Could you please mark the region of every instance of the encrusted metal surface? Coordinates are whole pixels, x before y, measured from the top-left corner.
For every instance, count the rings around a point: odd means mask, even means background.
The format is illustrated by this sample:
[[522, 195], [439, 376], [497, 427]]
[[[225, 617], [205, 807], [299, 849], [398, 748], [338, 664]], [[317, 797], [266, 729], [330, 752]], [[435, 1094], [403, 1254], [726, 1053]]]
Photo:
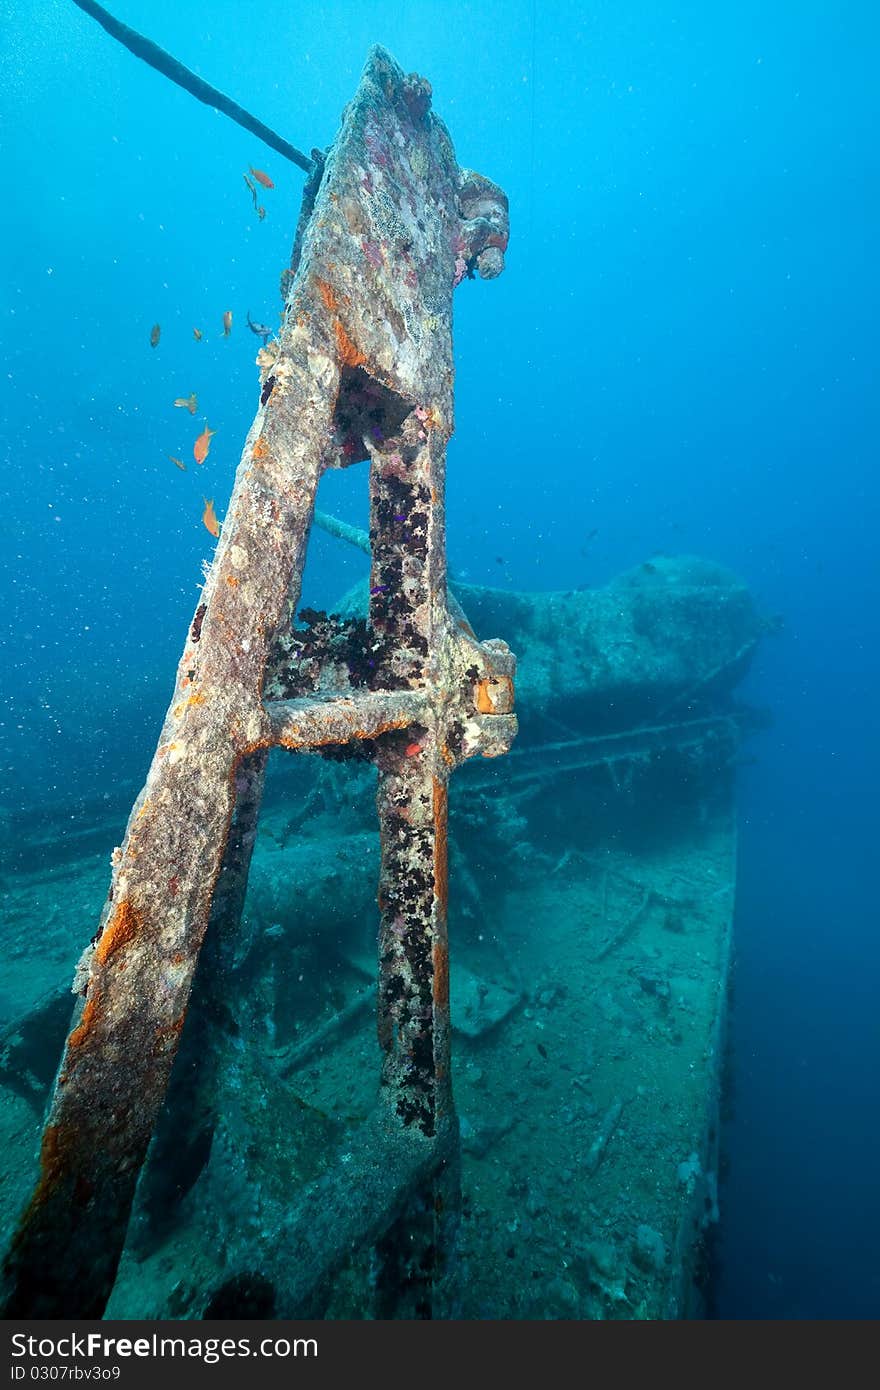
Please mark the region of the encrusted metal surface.
[[[446, 924], [446, 785], [450, 771], [467, 756], [503, 754], [515, 733], [512, 699], [513, 658], [502, 642], [481, 644], [447, 607], [443, 500], [445, 447], [453, 426], [452, 292], [468, 274], [497, 275], [507, 240], [507, 201], [496, 185], [457, 165], [446, 128], [430, 111], [430, 87], [374, 49], [327, 163], [300, 239], [280, 337], [261, 351], [261, 403], [246, 443], [221, 537], [179, 664], [175, 691], [146, 782], [113, 860], [112, 884], [98, 932], [77, 976], [83, 1000], [65, 1049], [42, 1145], [41, 1176], [4, 1266], [7, 1315], [100, 1316], [112, 1287], [138, 1175], [168, 1083], [218, 879], [233, 919], [247, 871], [267, 748], [371, 747], [379, 768], [378, 805], [382, 842], [379, 1021], [388, 1125], [437, 1144], [447, 1166], [455, 1123], [449, 1079], [449, 1020]], [[377, 656], [341, 664], [317, 643], [292, 676], [286, 622], [296, 607], [318, 482], [324, 470], [370, 457], [372, 570], [369, 630]], [[229, 837], [237, 792], [246, 802]]]

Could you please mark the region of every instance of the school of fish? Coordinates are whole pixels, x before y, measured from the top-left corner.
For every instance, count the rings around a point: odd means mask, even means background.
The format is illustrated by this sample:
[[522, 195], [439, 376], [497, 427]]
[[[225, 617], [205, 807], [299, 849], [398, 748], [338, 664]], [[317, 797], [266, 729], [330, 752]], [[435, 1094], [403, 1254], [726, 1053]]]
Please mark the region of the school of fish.
[[266, 216], [266, 208], [260, 203], [256, 185], [257, 182], [263, 188], [269, 190], [274, 189], [275, 185], [271, 178], [263, 171], [250, 166], [249, 173], [243, 175], [244, 181], [251, 195], [254, 209], [260, 221], [264, 220]]
[[[274, 182], [265, 171], [249, 166], [249, 172], [243, 175], [244, 181], [251, 195], [255, 212], [261, 222], [266, 216], [266, 209], [260, 202], [256, 184], [267, 191], [275, 188]], [[197, 465], [203, 465], [208, 457], [212, 437], [217, 432], [206, 425], [193, 443], [193, 457]], [[215, 513], [213, 499], [203, 498], [204, 508], [201, 519], [204, 526], [215, 539], [220, 535], [220, 523]], [[174, 398], [173, 407], [187, 410], [194, 417], [198, 409], [198, 395], [193, 391], [189, 396]], [[233, 311], [228, 309], [222, 315], [222, 336], [227, 339], [231, 334], [233, 321]], [[248, 327], [265, 341], [271, 331], [267, 326], [253, 322], [248, 311]], [[149, 337], [150, 345], [154, 350], [159, 345], [161, 334], [161, 325], [156, 323], [152, 326]], [[178, 470], [187, 471], [185, 462], [180, 458], [167, 453], [167, 457]], [[192, 327], [192, 338], [197, 342], [203, 341], [203, 331], [197, 327]]]

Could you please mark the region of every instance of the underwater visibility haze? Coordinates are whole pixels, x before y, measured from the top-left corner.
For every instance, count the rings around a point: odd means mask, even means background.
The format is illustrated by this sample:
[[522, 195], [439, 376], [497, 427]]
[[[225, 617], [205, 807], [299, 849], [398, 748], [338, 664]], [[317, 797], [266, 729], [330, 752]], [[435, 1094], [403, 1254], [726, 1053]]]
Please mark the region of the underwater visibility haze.
[[[149, 1045], [177, 1060], [131, 1211], [120, 1198], [120, 1249], [107, 1257], [107, 1317], [817, 1318], [878, 1316], [880, 1239], [876, 894], [878, 517], [876, 7], [866, 3], [596, 3], [223, 0], [120, 0], [114, 13], [313, 159], [312, 176], [127, 52], [70, 0], [0, 4], [3, 469], [0, 754], [0, 1231], [5, 1251], [38, 1179], [37, 1151], [71, 1019], [73, 975], [96, 932], [133, 803], [144, 785], [172, 696], [200, 703], [195, 654], [239, 639], [227, 606], [240, 598], [262, 642], [260, 590], [229, 500], [244, 447], [259, 462], [304, 354], [315, 434], [342, 465], [323, 472], [296, 611], [271, 652], [265, 693], [284, 706], [287, 744], [223, 775], [237, 785], [241, 899], [205, 941], [186, 1022]], [[337, 694], [376, 724], [322, 740], [301, 710]], [[168, 844], [211, 840], [215, 805], [167, 800]], [[139, 924], [118, 911], [77, 977], [129, 950]], [[294, 495], [245, 538], [278, 554], [300, 506]], [[94, 975], [65, 1054], [68, 1070], [103, 997]], [[302, 1282], [288, 1274], [284, 1254], [320, 1206]], [[442, 446], [449, 429], [445, 506], [449, 611], [442, 581]], [[374, 1119], [386, 1094], [417, 1148]], [[425, 679], [443, 683], [443, 717], [416, 702]], [[401, 1231], [422, 1239], [437, 1269], [406, 1259]], [[307, 177], [316, 208], [290, 261]], [[209, 715], [193, 786], [217, 754]], [[439, 1169], [412, 1158], [423, 1140], [442, 1150]], [[43, 1183], [67, 1162], [43, 1145]], [[42, 1298], [14, 1268], [23, 1310]], [[222, 691], [234, 725], [237, 673]], [[383, 970], [376, 1033], [376, 930]], [[449, 959], [445, 957], [447, 778]]]

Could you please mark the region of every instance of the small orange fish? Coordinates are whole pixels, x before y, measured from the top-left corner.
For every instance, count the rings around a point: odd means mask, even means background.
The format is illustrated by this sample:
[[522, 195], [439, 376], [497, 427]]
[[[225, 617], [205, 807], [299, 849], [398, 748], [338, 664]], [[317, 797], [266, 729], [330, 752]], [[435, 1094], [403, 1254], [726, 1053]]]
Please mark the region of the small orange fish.
[[216, 431], [209, 429], [207, 425], [195, 442], [193, 448], [193, 455], [196, 463], [203, 464], [207, 457], [210, 447], [211, 438]]
[[266, 210], [264, 206], [261, 205], [257, 207], [257, 214], [260, 221], [264, 220], [266, 215]]
[[250, 173], [264, 189], [274, 189], [275, 185], [271, 179], [266, 173], [251, 166], [250, 167]]
[[203, 337], [202, 331], [197, 328], [193, 328], [193, 336], [196, 341], [201, 341]]
[[168, 459], [181, 471], [186, 471], [186, 466], [181, 459], [171, 455], [167, 455]]
[[226, 310], [223, 315], [223, 335], [226, 337], [230, 336], [233, 318], [232, 310]]
[[416, 756], [422, 752], [422, 746], [417, 742], [412, 742], [405, 748], [405, 755], [408, 757]]
[[175, 407], [188, 409], [191, 415], [195, 415], [197, 408], [197, 398], [194, 392], [188, 398], [177, 398], [173, 401]]
[[160, 341], [161, 329], [160, 325], [157, 323], [153, 325], [150, 334], [150, 344], [154, 349]]
[[220, 533], [220, 524], [217, 518], [214, 510], [213, 499], [203, 498], [205, 505], [202, 517], [203, 523], [214, 538], [218, 537]]

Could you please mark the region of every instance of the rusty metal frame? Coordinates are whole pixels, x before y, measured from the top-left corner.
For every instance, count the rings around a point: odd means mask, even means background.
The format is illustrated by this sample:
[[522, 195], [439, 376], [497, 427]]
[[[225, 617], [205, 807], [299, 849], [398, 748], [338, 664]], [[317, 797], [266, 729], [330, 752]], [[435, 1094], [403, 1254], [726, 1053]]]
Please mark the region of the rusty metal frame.
[[[41, 1175], [4, 1265], [6, 1316], [100, 1316], [112, 1289], [141, 1168], [168, 1084], [211, 911], [234, 931], [252, 850], [267, 750], [369, 746], [377, 766], [381, 846], [378, 1016], [382, 1058], [382, 1105], [365, 1128], [365, 1140], [386, 1156], [351, 1202], [341, 1231], [311, 1226], [314, 1267], [286, 1301], [291, 1308], [355, 1239], [379, 1241], [400, 1218], [418, 1182], [448, 1185], [429, 1219], [450, 1222], [455, 1201], [457, 1130], [450, 1080], [446, 832], [448, 775], [467, 757], [505, 753], [515, 733], [512, 656], [502, 641], [478, 642], [464, 619], [447, 606], [444, 515], [445, 448], [453, 427], [452, 293], [466, 275], [498, 275], [507, 241], [507, 200], [497, 185], [458, 166], [446, 128], [430, 109], [430, 86], [374, 48], [321, 175], [308, 188], [280, 337], [260, 353], [261, 403], [246, 442], [219, 544], [185, 643], [173, 696], [144, 788], [133, 806], [97, 935], [80, 968], [82, 1000], [64, 1051], [41, 1147]], [[288, 620], [297, 603], [318, 482], [324, 470], [369, 458], [372, 560], [369, 619], [372, 657], [354, 673], [335, 663], [332, 650], [292, 663]]]

